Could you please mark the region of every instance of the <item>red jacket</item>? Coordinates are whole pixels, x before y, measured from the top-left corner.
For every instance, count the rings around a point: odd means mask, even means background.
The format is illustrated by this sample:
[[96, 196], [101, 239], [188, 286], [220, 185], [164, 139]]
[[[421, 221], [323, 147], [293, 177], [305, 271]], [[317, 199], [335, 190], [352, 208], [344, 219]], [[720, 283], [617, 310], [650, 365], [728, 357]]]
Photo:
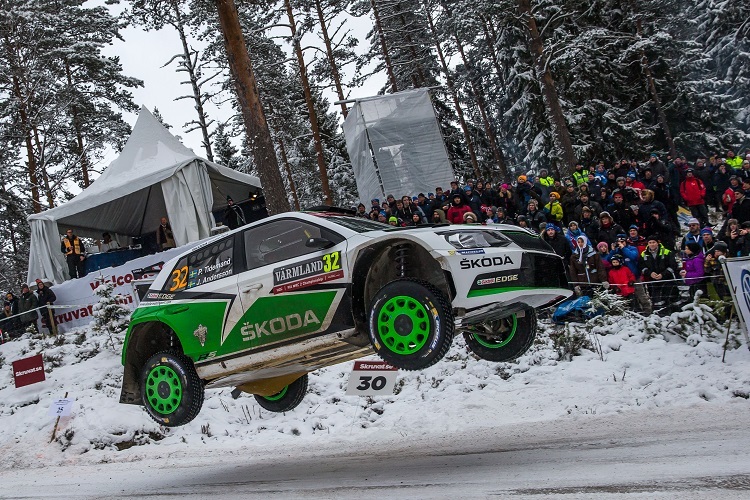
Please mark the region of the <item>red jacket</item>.
[[705, 203], [706, 188], [703, 182], [699, 179], [695, 177], [687, 178], [680, 184], [680, 193], [686, 205], [689, 206], [701, 205]]
[[632, 283], [636, 282], [633, 274], [627, 266], [622, 265], [618, 268], [612, 267], [608, 272], [608, 277], [610, 285], [618, 288], [618, 294], [624, 297], [626, 297], [634, 293], [635, 289]]
[[446, 216], [449, 221], [453, 224], [463, 224], [464, 222], [463, 217], [465, 213], [472, 212], [471, 207], [465, 203], [458, 206], [454, 205], [450, 207]]
[[732, 187], [728, 187], [724, 192], [722, 196], [722, 204], [728, 213], [731, 213], [733, 207], [736, 201], [735, 193]]

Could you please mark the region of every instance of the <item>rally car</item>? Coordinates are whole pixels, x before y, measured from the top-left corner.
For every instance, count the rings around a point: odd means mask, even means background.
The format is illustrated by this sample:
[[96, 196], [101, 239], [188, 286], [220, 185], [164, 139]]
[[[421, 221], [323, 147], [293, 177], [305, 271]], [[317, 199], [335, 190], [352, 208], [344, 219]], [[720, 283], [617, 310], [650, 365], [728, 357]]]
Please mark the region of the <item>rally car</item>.
[[210, 239], [166, 263], [132, 315], [123, 350], [124, 375], [120, 403], [143, 405], [153, 419], [165, 426], [180, 426], [195, 418], [202, 406], [205, 388], [232, 387], [253, 395], [261, 406], [272, 411], [288, 411], [299, 404], [307, 389], [307, 374], [317, 369], [374, 353], [400, 369], [419, 370], [438, 362], [450, 347], [455, 332], [463, 333], [469, 349], [482, 359], [505, 362], [526, 352], [536, 335], [536, 309], [549, 307], [570, 296], [562, 261], [547, 244], [525, 229], [507, 225], [433, 225], [410, 228], [392, 227], [330, 209], [276, 215]]

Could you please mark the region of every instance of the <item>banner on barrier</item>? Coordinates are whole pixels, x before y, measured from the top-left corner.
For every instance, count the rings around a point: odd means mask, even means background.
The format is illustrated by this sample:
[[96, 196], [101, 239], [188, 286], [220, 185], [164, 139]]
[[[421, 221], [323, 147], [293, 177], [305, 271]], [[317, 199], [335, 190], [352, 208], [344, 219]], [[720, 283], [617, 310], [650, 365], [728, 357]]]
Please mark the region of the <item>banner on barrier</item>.
[[[723, 270], [730, 290], [737, 314], [740, 319], [742, 325], [746, 340], [748, 339], [748, 324], [750, 324], [750, 257], [738, 257], [736, 258], [728, 258], [722, 261]], [[750, 339], [747, 346], [750, 348]]]
[[193, 242], [188, 245], [135, 259], [120, 266], [103, 269], [91, 273], [82, 278], [71, 280], [61, 284], [55, 285], [52, 288], [56, 295], [56, 303], [63, 305], [76, 305], [75, 307], [54, 309], [54, 315], [59, 333], [64, 333], [74, 328], [88, 325], [93, 319], [93, 305], [99, 302], [99, 298], [94, 292], [101, 283], [111, 283], [114, 287], [113, 293], [121, 295], [120, 303], [133, 310], [137, 305], [136, 294], [132, 282], [142, 276], [144, 271], [153, 270], [161, 264], [202, 242]]

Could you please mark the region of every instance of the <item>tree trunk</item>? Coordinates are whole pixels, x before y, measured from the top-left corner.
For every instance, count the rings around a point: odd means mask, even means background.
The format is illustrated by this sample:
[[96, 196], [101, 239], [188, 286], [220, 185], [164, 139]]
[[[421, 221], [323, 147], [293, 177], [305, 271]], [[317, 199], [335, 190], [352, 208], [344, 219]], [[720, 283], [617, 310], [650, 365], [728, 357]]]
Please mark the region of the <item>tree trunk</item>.
[[499, 61], [495, 47], [495, 45], [497, 38], [497, 34], [494, 27], [488, 19], [483, 16], [479, 16], [482, 22], [482, 26], [490, 55], [496, 72], [497, 77], [500, 82], [500, 86], [505, 87], [504, 73], [501, 65]]
[[224, 37], [228, 61], [241, 111], [248, 143], [253, 153], [253, 157], [261, 182], [268, 209], [271, 214], [289, 211], [289, 205], [274, 150], [273, 143], [258, 92], [251, 62], [241, 29], [234, 0], [215, 0], [221, 29]]
[[[651, 99], [656, 110], [659, 124], [664, 134], [670, 153], [674, 159], [677, 155], [676, 150], [672, 134], [664, 111], [662, 106], [653, 75], [650, 69], [650, 62], [644, 49], [642, 47], [640, 51], [641, 57], [641, 64], [644, 75], [646, 78]], [[638, 38], [641, 39], [643, 34], [642, 23], [641, 17], [637, 14], [636, 9], [635, 2], [631, 2], [634, 13], [636, 16], [636, 27]]]
[[188, 74], [192, 89], [195, 103], [195, 108], [198, 115], [198, 124], [203, 136], [203, 144], [208, 160], [214, 162], [209, 132], [201, 94], [195, 69], [191, 56], [191, 54], [184, 31], [184, 27], [182, 21], [182, 15], [176, 1], [172, 0], [171, 4], [175, 15], [175, 27], [180, 37], [183, 48], [183, 56], [186, 70]]
[[[321, 0], [315, 0], [315, 4], [322, 34], [331, 71], [331, 76], [336, 89], [339, 101], [343, 101], [346, 100], [344, 93], [339, 70], [334, 55], [331, 40], [328, 33], [328, 28], [326, 24], [323, 10]], [[341, 102], [342, 115], [345, 119], [348, 115], [348, 109], [346, 103]]]
[[401, 22], [406, 39], [406, 42], [413, 61], [416, 67], [418, 78], [413, 75], [412, 79], [415, 88], [425, 87], [426, 83], [426, 78], [412, 39], [409, 33], [410, 32], [407, 26], [406, 20], [401, 9], [400, 1], [395, 6], [398, 13], [399, 11], [399, 18]]
[[398, 92], [397, 80], [396, 80], [391, 61], [384, 33], [380, 19], [379, 12], [376, 5], [375, 0], [370, 0], [370, 3], [373, 10], [373, 14], [375, 22], [375, 27], [377, 31], [381, 45], [381, 48], [391, 88], [391, 92], [394, 93]]
[[27, 169], [29, 181], [31, 189], [32, 206], [34, 213], [40, 213], [41, 209], [40, 196], [38, 184], [36, 159], [34, 153], [31, 134], [31, 130], [25, 106], [25, 100], [20, 88], [18, 78], [14, 75], [12, 78], [14, 93], [19, 105], [18, 109], [27, 155]]
[[573, 149], [572, 142], [552, 76], [548, 68], [542, 40], [534, 17], [531, 10], [530, 0], [518, 0], [519, 11], [522, 17], [526, 17], [526, 25], [529, 35], [529, 47], [536, 66], [537, 76], [540, 80], [542, 93], [550, 126], [552, 130], [555, 145], [561, 156], [564, 166], [560, 171], [560, 175], [567, 176], [571, 175], [575, 164], [575, 154]]
[[277, 129], [276, 132], [277, 141], [281, 157], [287, 176], [288, 181], [293, 199], [295, 210], [300, 211], [300, 205], [297, 191], [286, 151], [284, 142], [280, 133]]
[[[39, 158], [37, 162], [37, 169], [41, 174], [42, 183], [44, 187], [44, 190], [48, 200], [48, 208], [54, 208], [55, 206], [53, 192], [49, 180], [50, 180], [46, 170], [46, 158], [44, 154], [45, 149], [40, 138], [38, 129], [35, 125], [31, 125], [32, 129], [32, 136], [36, 145], [36, 149], [39, 153]], [[37, 175], [37, 179], [39, 179], [39, 175]]]
[[292, 40], [299, 68], [299, 72], [309, 116], [318, 166], [320, 175], [321, 185], [324, 197], [324, 201], [326, 205], [333, 205], [333, 199], [329, 185], [323, 145], [317, 118], [317, 114], [313, 100], [303, 54], [296, 28], [295, 21], [290, 0], [285, 0], [286, 8], [292, 34]]
[[[78, 110], [76, 105], [72, 103], [71, 112], [72, 122], [76, 138], [77, 151], [81, 164], [82, 182], [84, 190], [90, 185], [89, 168], [90, 167], [87, 155], [85, 151], [83, 136]], [[69, 64], [66, 56], [64, 62], [68, 86], [73, 90], [73, 82]]]
[[432, 38], [437, 51], [443, 72], [446, 78], [446, 83], [454, 104], [461, 128], [466, 142], [470, 157], [473, 171], [478, 180], [481, 176], [474, 146], [464, 115], [461, 105], [456, 93], [454, 82], [449, 69], [441, 46], [438, 40], [435, 25], [427, 3], [426, 1], [423, 5], [431, 32]]
[[483, 89], [475, 83], [474, 78], [471, 77], [472, 67], [465, 54], [463, 46], [454, 32], [454, 38], [465, 67], [470, 69], [469, 74], [469, 82], [473, 93], [476, 98], [477, 104], [482, 120], [485, 133], [488, 139], [493, 156], [501, 177], [506, 181], [508, 174], [504, 156], [497, 143], [494, 130], [489, 119], [484, 98]]

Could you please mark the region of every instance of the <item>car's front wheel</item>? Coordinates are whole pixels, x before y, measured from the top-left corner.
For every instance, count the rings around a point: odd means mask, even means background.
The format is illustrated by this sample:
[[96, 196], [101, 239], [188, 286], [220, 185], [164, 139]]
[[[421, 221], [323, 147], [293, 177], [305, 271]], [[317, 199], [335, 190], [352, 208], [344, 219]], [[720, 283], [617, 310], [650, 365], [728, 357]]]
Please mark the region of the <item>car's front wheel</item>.
[[514, 314], [499, 320], [490, 321], [471, 327], [464, 331], [464, 338], [469, 349], [480, 358], [491, 361], [498, 362], [510, 361], [520, 356], [530, 348], [536, 336], [536, 316], [534, 310], [526, 310], [522, 315]]
[[292, 410], [299, 405], [307, 392], [308, 384], [308, 375], [306, 374], [286, 386], [278, 393], [268, 396], [254, 395], [255, 398], [259, 405], [265, 409], [274, 412], [284, 412]]
[[407, 370], [419, 370], [430, 366], [443, 358], [448, 351], [452, 342], [454, 330], [454, 321], [450, 302], [441, 291], [426, 281], [414, 279], [400, 279], [388, 283], [377, 292], [371, 302], [369, 332], [371, 344], [378, 355], [386, 361], [399, 368]]
[[198, 376], [191, 360], [181, 353], [171, 350], [166, 350], [155, 354], [147, 361], [142, 370], [141, 377], [142, 401], [149, 415], [159, 424], [170, 427], [180, 426], [188, 423], [197, 416], [202, 406], [204, 398], [204, 384]]

